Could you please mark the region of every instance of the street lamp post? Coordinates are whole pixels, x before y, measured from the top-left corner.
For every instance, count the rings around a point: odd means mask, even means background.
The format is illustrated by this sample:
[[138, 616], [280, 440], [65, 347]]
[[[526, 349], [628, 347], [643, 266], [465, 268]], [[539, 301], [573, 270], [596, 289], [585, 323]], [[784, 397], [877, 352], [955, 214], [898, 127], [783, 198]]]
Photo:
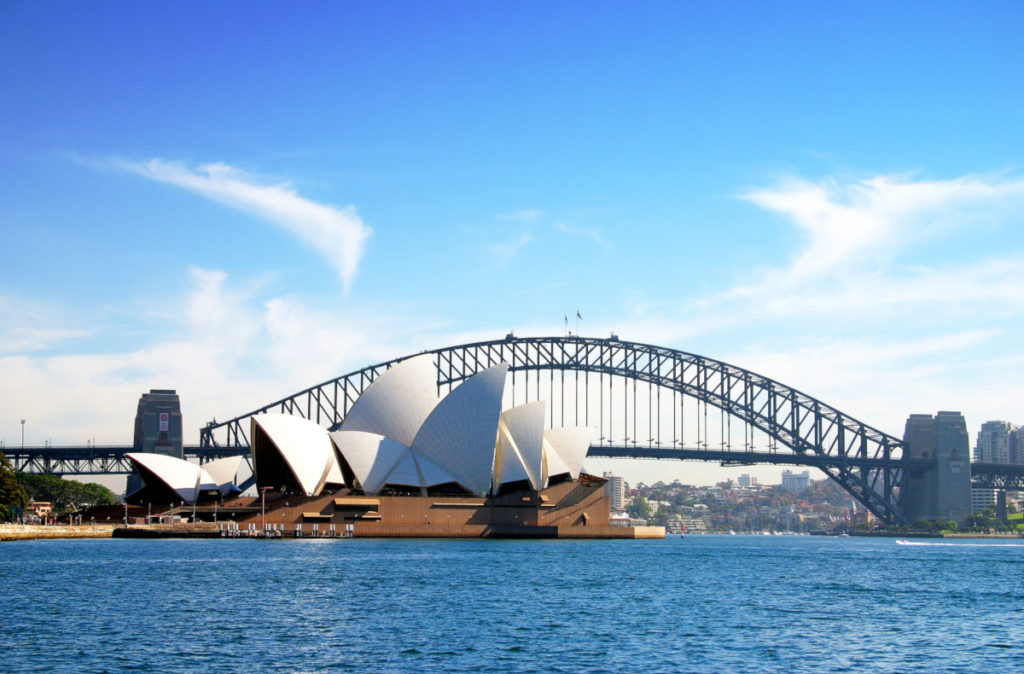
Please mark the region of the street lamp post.
[[265, 500], [266, 492], [272, 487], [264, 487], [260, 489], [261, 501], [261, 525], [263, 528], [265, 533], [266, 526], [265, 513]]

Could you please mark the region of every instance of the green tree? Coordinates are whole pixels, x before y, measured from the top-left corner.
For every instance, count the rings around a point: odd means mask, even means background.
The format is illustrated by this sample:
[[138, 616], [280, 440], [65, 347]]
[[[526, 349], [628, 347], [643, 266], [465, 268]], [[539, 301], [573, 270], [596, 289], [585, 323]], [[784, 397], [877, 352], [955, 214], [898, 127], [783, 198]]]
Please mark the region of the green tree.
[[650, 505], [646, 499], [641, 496], [636, 496], [627, 507], [627, 512], [631, 518], [646, 520], [651, 517], [651, 510]]
[[33, 500], [50, 501], [56, 512], [61, 513], [74, 511], [84, 507], [98, 505], [110, 505], [118, 502], [110, 490], [96, 483], [83, 483], [73, 480], [67, 480], [51, 474], [33, 474], [21, 473], [19, 477], [29, 498]]
[[0, 452], [0, 520], [7, 521], [13, 519], [16, 510], [24, 508], [27, 501], [27, 496], [26, 492], [20, 483], [6, 455]]
[[999, 520], [992, 509], [985, 509], [973, 513], [965, 520], [965, 528], [970, 531], [985, 532], [990, 530], [995, 531], [1005, 531], [1011, 528]]

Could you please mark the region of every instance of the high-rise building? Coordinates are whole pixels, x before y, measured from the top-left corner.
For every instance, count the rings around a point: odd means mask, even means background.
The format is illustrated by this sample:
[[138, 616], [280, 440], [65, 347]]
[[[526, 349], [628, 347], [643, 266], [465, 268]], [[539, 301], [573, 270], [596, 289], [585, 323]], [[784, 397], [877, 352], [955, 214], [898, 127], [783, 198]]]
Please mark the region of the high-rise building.
[[905, 517], [912, 522], [917, 519], [936, 519], [962, 521], [971, 513], [971, 475], [969, 459], [969, 441], [964, 418], [960, 412], [939, 411], [934, 417], [927, 414], [911, 414], [906, 423], [904, 436], [905, 452], [908, 457], [932, 462], [930, 467], [903, 471], [901, 490], [901, 508]]
[[789, 470], [784, 470], [782, 474], [782, 487], [785, 491], [796, 492], [802, 491], [808, 488], [810, 483], [810, 478], [809, 471], [803, 471], [800, 473], [795, 473]]
[[623, 477], [615, 476], [609, 472], [604, 472], [603, 477], [608, 481], [605, 486], [605, 492], [610, 498], [610, 506], [613, 511], [621, 511], [625, 509], [625, 487]]
[[[1012, 424], [1006, 421], [997, 420], [983, 423], [978, 433], [974, 458], [976, 462], [985, 463], [996, 463], [1001, 464], [1016, 463], [1019, 461], [1011, 461], [1010, 443], [1011, 433], [1017, 430]], [[1018, 454], [1017, 449], [1017, 438], [1014, 437], [1014, 455]]]
[[757, 477], [750, 476], [749, 474], [741, 474], [737, 479], [738, 485], [742, 488], [748, 488], [756, 486], [758, 483]]
[[1009, 433], [1009, 440], [1008, 444], [1009, 456], [1009, 462], [1012, 464], [1024, 464], [1024, 428], [1018, 427]]

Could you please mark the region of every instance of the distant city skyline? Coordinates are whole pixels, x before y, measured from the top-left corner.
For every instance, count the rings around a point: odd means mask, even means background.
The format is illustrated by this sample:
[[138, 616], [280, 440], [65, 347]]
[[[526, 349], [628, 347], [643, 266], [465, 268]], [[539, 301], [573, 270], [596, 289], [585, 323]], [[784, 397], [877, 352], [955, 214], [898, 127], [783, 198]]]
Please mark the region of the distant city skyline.
[[[212, 417], [227, 418], [361, 367], [428, 349], [505, 335], [560, 335], [564, 330], [662, 345], [727, 361], [783, 382], [898, 437], [909, 414], [962, 410], [972, 439], [991, 418], [1023, 423], [1024, 203], [1024, 72], [1024, 9], [1012, 1], [963, 6], [916, 2], [849, 7], [819, 3], [686, 5], [385, 3], [316, 5], [282, 12], [275, 4], [171, 6], [152, 3], [90, 6], [8, 1], [0, 17], [0, 88], [11, 103], [0, 111], [0, 380], [0, 442], [128, 443], [139, 394], [164, 387], [179, 393], [186, 444]], [[714, 464], [599, 460], [584, 464], [595, 475], [609, 470], [629, 481], [709, 484], [744, 473], [778, 484], [780, 467], [722, 468]]]

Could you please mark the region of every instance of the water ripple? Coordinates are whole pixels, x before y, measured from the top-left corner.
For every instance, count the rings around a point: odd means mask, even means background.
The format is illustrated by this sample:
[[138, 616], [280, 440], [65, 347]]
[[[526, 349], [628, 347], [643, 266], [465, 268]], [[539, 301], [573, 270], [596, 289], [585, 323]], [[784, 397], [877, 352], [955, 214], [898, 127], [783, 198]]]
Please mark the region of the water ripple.
[[157, 541], [103, 540], [18, 542], [0, 545], [0, 595], [7, 619], [0, 624], [0, 669], [13, 672], [227, 671], [306, 672], [352, 671], [397, 672], [426, 669], [460, 672], [617, 672], [639, 668], [654, 671], [812, 672], [829, 671], [1014, 671], [1022, 656], [1020, 570], [1024, 564], [1024, 548], [955, 542], [944, 546], [901, 546], [890, 540], [704, 536], [662, 541], [468, 541], [446, 540], [260, 541], [238, 540]]

